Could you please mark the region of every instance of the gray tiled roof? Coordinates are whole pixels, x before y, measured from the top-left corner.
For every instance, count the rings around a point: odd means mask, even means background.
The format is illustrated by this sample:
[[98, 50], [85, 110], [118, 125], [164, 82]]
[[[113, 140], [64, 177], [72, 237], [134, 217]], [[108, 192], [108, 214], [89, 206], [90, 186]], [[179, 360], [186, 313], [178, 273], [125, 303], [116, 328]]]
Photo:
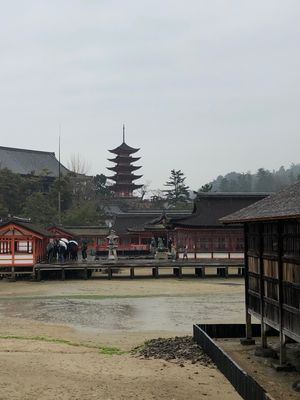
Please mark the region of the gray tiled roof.
[[[58, 171], [59, 163], [55, 156], [55, 152], [50, 152], [31, 150], [14, 148], [4, 147], [0, 146], [0, 168], [2, 169], [6, 168], [10, 170], [15, 173], [22, 175], [34, 175], [36, 176], [46, 174], [51, 177], [58, 177]], [[61, 164], [61, 174], [64, 175], [68, 174], [70, 171], [65, 167]]]
[[249, 221], [288, 219], [295, 218], [300, 218], [300, 181], [295, 184], [287, 187], [277, 193], [266, 198], [238, 211], [223, 218], [220, 221], [224, 223], [243, 223]]
[[208, 193], [204, 193], [198, 194], [195, 204], [193, 213], [191, 215], [181, 219], [171, 220], [172, 225], [175, 227], [190, 228], [223, 226], [219, 220], [226, 215], [227, 215], [241, 209], [262, 199], [268, 195], [264, 193], [218, 193], [210, 192]]

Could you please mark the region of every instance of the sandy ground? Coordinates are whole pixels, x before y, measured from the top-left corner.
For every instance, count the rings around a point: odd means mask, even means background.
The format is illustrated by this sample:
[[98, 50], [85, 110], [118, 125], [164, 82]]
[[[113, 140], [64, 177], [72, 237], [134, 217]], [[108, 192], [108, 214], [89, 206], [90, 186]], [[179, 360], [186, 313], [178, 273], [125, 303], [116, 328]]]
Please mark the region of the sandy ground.
[[[257, 344], [253, 346], [242, 346], [238, 339], [219, 339], [218, 342], [225, 351], [247, 372], [260, 384], [264, 387], [267, 392], [276, 400], [283, 399], [296, 400], [300, 398], [300, 394], [295, 391], [292, 387], [293, 383], [300, 380], [300, 375], [298, 371], [290, 372], [278, 372], [272, 367], [272, 363], [278, 363], [278, 361], [270, 358], [259, 357], [255, 356], [255, 348], [261, 346], [261, 342], [260, 338], [255, 338]], [[268, 337], [268, 346], [278, 350], [279, 344], [278, 338]], [[291, 353], [297, 357], [297, 363], [292, 359], [288, 358], [292, 365], [299, 365], [299, 345], [296, 351], [294, 347]]]
[[[142, 344], [146, 339], [191, 334], [192, 324], [199, 321], [193, 321], [181, 331], [151, 330], [146, 331], [117, 329], [101, 330], [82, 328], [69, 324], [54, 324], [46, 321], [32, 320], [18, 312], [24, 302], [30, 301], [33, 308], [37, 299], [47, 301], [51, 299], [87, 299], [92, 298], [100, 301], [119, 298], [129, 299], [136, 296], [143, 298], [159, 296], [178, 296], [178, 301], [185, 297], [201, 295], [213, 295], [225, 301], [231, 294], [244, 299], [242, 280], [238, 279], [227, 280], [215, 279], [200, 280], [194, 279], [178, 280], [173, 278], [158, 280], [150, 279], [99, 281], [93, 280], [85, 281], [19, 282], [11, 283], [0, 280], [0, 301], [3, 310], [6, 303], [14, 301], [14, 312], [11, 317], [7, 312], [1, 314], [0, 339], [0, 375], [1, 383], [0, 400], [20, 399], [24, 400], [77, 399], [85, 400], [94, 399], [177, 399], [215, 399], [241, 399], [219, 370], [186, 362], [183, 367], [178, 364], [161, 360], [144, 360], [135, 357], [127, 352], [134, 347]], [[125, 352], [124, 354], [100, 354], [99, 346], [113, 346]], [[237, 315], [237, 320], [242, 322], [243, 308]], [[224, 304], [224, 317], [222, 321], [226, 320], [226, 304]], [[62, 339], [71, 343], [61, 343]]]

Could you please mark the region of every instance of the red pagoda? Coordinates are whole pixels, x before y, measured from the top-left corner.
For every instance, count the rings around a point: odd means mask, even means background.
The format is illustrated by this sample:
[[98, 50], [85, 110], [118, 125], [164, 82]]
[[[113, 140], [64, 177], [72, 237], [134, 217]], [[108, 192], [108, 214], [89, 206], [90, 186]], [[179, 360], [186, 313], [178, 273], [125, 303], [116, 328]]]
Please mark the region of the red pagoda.
[[111, 189], [115, 194], [116, 197], [133, 197], [133, 191], [142, 187], [144, 185], [139, 185], [132, 182], [142, 177], [142, 175], [134, 175], [133, 171], [135, 171], [141, 168], [141, 166], [136, 166], [131, 164], [141, 159], [138, 157], [134, 157], [130, 156], [140, 150], [133, 148], [126, 144], [125, 139], [125, 127], [123, 124], [123, 141], [121, 145], [116, 148], [108, 151], [116, 155], [116, 157], [108, 160], [116, 164], [115, 166], [106, 168], [115, 172], [115, 175], [106, 177], [116, 182], [112, 185]]

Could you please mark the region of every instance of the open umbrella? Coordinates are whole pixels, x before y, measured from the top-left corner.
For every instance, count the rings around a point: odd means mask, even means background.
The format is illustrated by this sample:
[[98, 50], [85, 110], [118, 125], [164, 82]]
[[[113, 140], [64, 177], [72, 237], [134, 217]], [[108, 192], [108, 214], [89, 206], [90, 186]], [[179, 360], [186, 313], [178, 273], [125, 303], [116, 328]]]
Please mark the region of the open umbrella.
[[67, 245], [66, 242], [62, 241], [64, 240], [59, 240], [59, 245], [65, 248], [66, 249], [67, 249]]

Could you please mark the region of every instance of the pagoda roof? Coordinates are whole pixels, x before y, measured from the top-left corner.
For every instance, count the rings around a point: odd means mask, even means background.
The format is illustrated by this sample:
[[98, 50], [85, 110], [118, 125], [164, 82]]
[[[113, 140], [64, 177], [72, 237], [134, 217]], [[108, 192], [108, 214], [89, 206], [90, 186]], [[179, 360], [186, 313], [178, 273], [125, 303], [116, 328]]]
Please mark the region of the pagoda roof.
[[132, 188], [130, 189], [135, 190], [135, 188], [139, 188], [143, 186], [142, 184], [138, 185], [133, 183], [123, 182], [120, 182], [113, 184], [110, 188], [114, 189], [119, 188], [121, 190], [123, 190], [125, 188]]
[[121, 170], [127, 169], [125, 170], [129, 171], [133, 171], [137, 170], [141, 168], [141, 166], [127, 165], [117, 165], [113, 167], [107, 167], [107, 169], [112, 171], [119, 172]]
[[127, 154], [131, 154], [136, 152], [140, 150], [141, 149], [137, 148], [139, 149], [131, 147], [126, 144], [124, 140], [123, 143], [119, 146], [114, 149], [108, 151], [115, 154], [120, 155], [123, 153]]
[[129, 178], [130, 181], [136, 180], [141, 178], [144, 175], [135, 175], [131, 173], [121, 173], [121, 172], [113, 176], [109, 176], [105, 178], [110, 179], [116, 181], [123, 177]]
[[141, 157], [133, 157], [125, 155], [119, 155], [114, 158], [110, 159], [107, 160], [116, 163], [122, 162], [125, 161], [129, 163], [132, 163], [137, 161], [140, 160]]

